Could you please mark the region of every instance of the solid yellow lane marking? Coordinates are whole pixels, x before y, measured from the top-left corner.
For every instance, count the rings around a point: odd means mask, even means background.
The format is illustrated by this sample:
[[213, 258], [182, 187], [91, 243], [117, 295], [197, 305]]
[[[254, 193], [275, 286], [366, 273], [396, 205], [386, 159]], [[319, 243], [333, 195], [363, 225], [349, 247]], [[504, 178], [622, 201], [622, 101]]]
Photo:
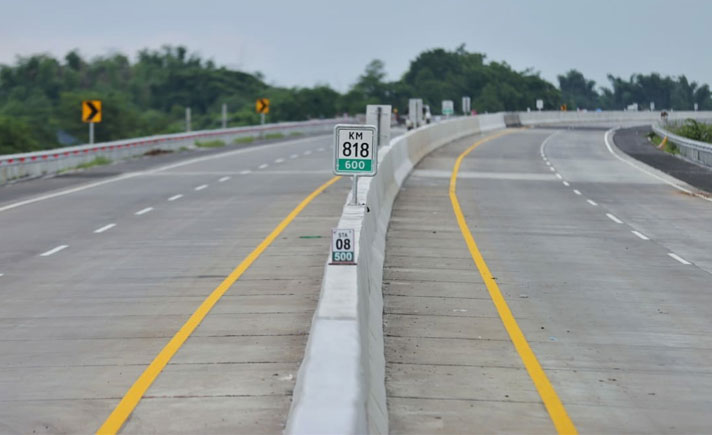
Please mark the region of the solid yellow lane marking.
[[449, 194], [453, 209], [459, 226], [475, 264], [486, 286], [499, 315], [517, 351], [545, 406], [558, 433], [563, 434], [575, 434], [577, 431], [556, 392], [547, 377], [510, 310], [475, 241], [470, 231], [460, 206], [456, 193], [456, 186], [457, 176], [463, 159], [473, 150], [483, 143], [513, 132], [510, 130], [486, 137], [475, 143], [463, 152], [457, 159], [454, 165], [450, 181]]
[[135, 408], [147, 390], [174, 355], [202, 321], [213, 307], [224, 294], [295, 218], [313, 199], [342, 177], [333, 177], [310, 194], [279, 223], [275, 228], [212, 292], [202, 303], [173, 337], [159, 353], [126, 393], [122, 399], [97, 432], [101, 434], [116, 434]]

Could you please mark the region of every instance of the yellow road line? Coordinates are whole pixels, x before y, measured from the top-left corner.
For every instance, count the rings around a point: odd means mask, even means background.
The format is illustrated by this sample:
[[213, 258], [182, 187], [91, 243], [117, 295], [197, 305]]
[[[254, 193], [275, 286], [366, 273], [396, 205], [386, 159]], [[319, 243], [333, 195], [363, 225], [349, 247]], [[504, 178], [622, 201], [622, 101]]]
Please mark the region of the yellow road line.
[[449, 194], [453, 209], [459, 226], [475, 264], [487, 288], [491, 298], [503, 323], [543, 402], [558, 433], [563, 434], [573, 434], [577, 433], [576, 429], [557, 394], [547, 377], [510, 310], [475, 241], [470, 231], [460, 206], [456, 193], [456, 186], [457, 176], [463, 159], [472, 151], [483, 143], [513, 132], [509, 130], [482, 139], [475, 143], [463, 152], [457, 159], [454, 165], [450, 181]]
[[159, 353], [126, 393], [122, 399], [97, 432], [99, 434], [113, 434], [117, 433], [135, 408], [147, 390], [174, 355], [202, 321], [213, 307], [224, 294], [308, 204], [318, 195], [342, 177], [333, 177], [310, 194], [279, 223], [275, 228], [211, 293], [202, 303], [173, 337]]

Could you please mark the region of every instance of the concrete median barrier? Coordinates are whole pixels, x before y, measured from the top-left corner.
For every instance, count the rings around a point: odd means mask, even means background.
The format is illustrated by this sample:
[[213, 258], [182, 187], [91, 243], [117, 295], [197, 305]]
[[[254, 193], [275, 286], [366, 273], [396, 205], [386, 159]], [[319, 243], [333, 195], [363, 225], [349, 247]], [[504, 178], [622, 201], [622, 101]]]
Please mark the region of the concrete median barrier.
[[385, 237], [393, 203], [404, 181], [415, 165], [428, 153], [448, 143], [466, 136], [505, 127], [503, 113], [455, 119], [421, 128], [393, 140], [379, 151], [379, 168], [376, 177], [359, 179], [358, 197], [363, 205], [350, 205], [351, 197], [347, 198], [338, 228], [354, 228], [356, 236], [356, 266], [326, 265], [318, 308], [314, 316], [304, 359], [299, 372], [286, 432], [291, 434], [362, 433], [388, 433], [388, 423], [384, 377], [385, 371], [382, 319], [383, 301], [381, 289], [384, 257]]

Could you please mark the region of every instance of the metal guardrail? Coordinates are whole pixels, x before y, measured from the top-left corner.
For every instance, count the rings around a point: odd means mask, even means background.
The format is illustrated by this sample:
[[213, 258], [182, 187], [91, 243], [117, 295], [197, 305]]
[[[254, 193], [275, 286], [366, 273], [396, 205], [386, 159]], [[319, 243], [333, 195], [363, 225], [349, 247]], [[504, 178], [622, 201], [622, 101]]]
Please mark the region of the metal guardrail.
[[215, 130], [206, 130], [187, 133], [160, 135], [94, 144], [60, 148], [28, 153], [0, 155], [0, 185], [16, 179], [32, 178], [60, 172], [94, 160], [99, 156], [115, 161], [141, 155], [154, 149], [169, 150], [175, 151], [184, 148], [194, 148], [196, 140], [219, 139], [229, 143], [241, 138], [262, 136], [277, 133], [281, 133], [287, 136], [291, 134], [313, 134], [330, 132], [335, 124], [353, 120], [345, 118], [271, 124]]
[[712, 168], [712, 144], [694, 140], [677, 135], [665, 129], [658, 123], [652, 125], [653, 132], [662, 137], [666, 137], [678, 147], [681, 156], [688, 160], [701, 164], [708, 167]]

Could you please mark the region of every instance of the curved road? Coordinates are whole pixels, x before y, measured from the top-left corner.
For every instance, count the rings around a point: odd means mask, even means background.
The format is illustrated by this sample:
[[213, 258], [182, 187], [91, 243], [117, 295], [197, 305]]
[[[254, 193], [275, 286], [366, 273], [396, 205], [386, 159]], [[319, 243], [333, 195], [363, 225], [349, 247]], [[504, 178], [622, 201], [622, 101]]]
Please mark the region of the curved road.
[[[605, 128], [519, 130], [483, 143], [464, 158], [457, 182], [457, 194], [468, 226], [513, 315], [576, 428], [583, 433], [702, 433], [712, 427], [712, 372], [709, 365], [712, 352], [712, 202], [686, 194], [630, 165], [627, 158], [606, 145]], [[451, 433], [475, 431], [553, 432], [552, 421], [501, 321], [460, 233], [447, 193], [455, 158], [478, 139], [451, 144], [431, 154], [418, 165], [396, 202], [387, 241], [384, 276], [387, 389], [391, 429], [395, 433]]]

